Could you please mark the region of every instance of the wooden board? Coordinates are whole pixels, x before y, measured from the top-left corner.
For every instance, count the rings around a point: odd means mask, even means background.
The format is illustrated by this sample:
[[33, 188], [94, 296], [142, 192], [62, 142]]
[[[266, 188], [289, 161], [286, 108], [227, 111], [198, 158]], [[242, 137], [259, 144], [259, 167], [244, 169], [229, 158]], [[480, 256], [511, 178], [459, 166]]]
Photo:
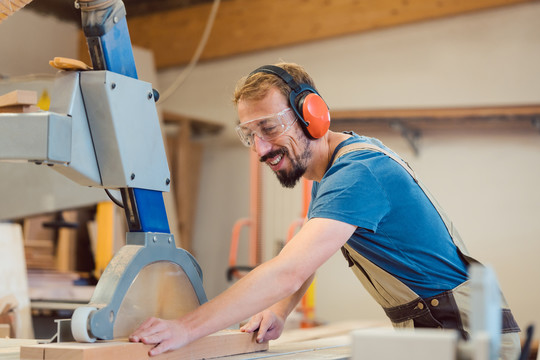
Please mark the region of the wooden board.
[[21, 105], [37, 105], [37, 92], [28, 90], [15, 90], [1, 96], [0, 97], [0, 107], [12, 106]]
[[0, 338], [6, 338], [10, 337], [11, 326], [8, 324], [4, 324], [0, 323]]
[[0, 338], [0, 359], [5, 360], [19, 360], [20, 356], [20, 350], [21, 346], [26, 345], [26, 346], [31, 345], [37, 344], [39, 340], [29, 339], [8, 339]]
[[11, 106], [8, 106], [0, 107], [0, 113], [27, 113], [36, 112], [40, 110], [41, 109], [37, 106], [33, 105], [15, 105]]
[[378, 321], [364, 321], [353, 320], [349, 321], [344, 321], [308, 328], [293, 329], [285, 331], [281, 337], [271, 343], [276, 344], [295, 343], [315, 340], [319, 340], [324, 338], [335, 337], [344, 335], [348, 335], [351, 331], [360, 329], [371, 328], [390, 327], [389, 323]]
[[351, 358], [351, 339], [350, 332], [357, 329], [370, 328], [391, 327], [390, 322], [373, 321], [351, 320], [337, 322], [310, 328], [296, 328], [285, 330], [279, 339], [271, 341], [267, 352], [261, 353], [229, 356], [223, 359], [230, 360], [244, 360], [265, 359], [270, 358], [274, 360], [312, 360], [316, 359], [335, 360], [343, 360]]
[[23, 246], [22, 227], [18, 224], [0, 223], [0, 285], [0, 298], [7, 296], [14, 295], [18, 303], [13, 315], [14, 319], [13, 330], [16, 337], [30, 339], [34, 337], [28, 293], [28, 285], [27, 272]]
[[[21, 346], [20, 355], [20, 360], [57, 360], [61, 359], [80, 360], [121, 360], [150, 359], [148, 352], [153, 346], [140, 343], [133, 343], [126, 341], [115, 341], [91, 343], [57, 343], [26, 346]], [[268, 343], [258, 344], [255, 340], [255, 335], [241, 332], [237, 330], [224, 330], [198, 340], [184, 347], [151, 358], [161, 360], [200, 359], [263, 351], [268, 350]]]
[[[76, 262], [77, 239], [77, 228], [65, 227], [61, 226], [58, 230], [58, 237], [56, 251], [56, 269], [62, 272], [76, 271], [76, 267], [75, 260]], [[62, 220], [70, 224], [78, 224], [78, 213], [76, 210], [62, 211]]]

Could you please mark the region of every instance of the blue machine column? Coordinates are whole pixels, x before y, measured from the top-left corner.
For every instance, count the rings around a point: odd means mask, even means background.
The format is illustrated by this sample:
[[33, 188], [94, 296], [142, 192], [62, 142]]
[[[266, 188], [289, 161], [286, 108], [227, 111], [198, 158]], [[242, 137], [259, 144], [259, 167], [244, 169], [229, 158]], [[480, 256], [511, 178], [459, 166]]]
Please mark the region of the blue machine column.
[[[83, 30], [85, 34], [92, 63], [94, 70], [106, 70], [137, 79], [137, 72], [127, 25], [125, 6], [121, 0], [112, 1], [106, 0], [79, 0], [78, 3], [81, 10]], [[136, 188], [122, 188], [121, 192], [128, 225], [130, 232], [155, 232], [170, 233], [162, 192]]]

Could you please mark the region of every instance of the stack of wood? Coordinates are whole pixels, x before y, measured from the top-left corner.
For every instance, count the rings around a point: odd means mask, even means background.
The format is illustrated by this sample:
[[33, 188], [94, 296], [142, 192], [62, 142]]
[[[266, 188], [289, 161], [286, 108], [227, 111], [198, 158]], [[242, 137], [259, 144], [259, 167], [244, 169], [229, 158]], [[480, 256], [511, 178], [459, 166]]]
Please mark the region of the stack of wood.
[[33, 0], [0, 0], [0, 23], [9, 16], [31, 2]]
[[4, 337], [15, 338], [15, 310], [18, 305], [18, 301], [14, 295], [8, 295], [0, 298], [0, 338], [6, 338]]
[[[0, 113], [21, 113], [34, 112], [39, 110], [39, 107], [37, 105], [38, 100], [36, 91], [24, 90], [16, 90], [0, 96]], [[4, 0], [0, 0], [0, 2]]]
[[0, 258], [0, 299], [8, 296], [12, 296], [16, 299], [16, 307], [13, 305], [15, 301], [11, 301], [9, 306], [0, 304], [0, 311], [8, 315], [8, 320], [14, 323], [13, 330], [15, 338], [21, 338], [32, 339], [34, 336], [30, 308], [30, 303], [28, 295], [28, 282], [26, 272], [26, 267], [23, 249], [23, 242], [22, 229], [19, 223], [4, 223], [0, 222]]
[[43, 224], [55, 220], [55, 215], [41, 215], [24, 219], [23, 226], [24, 241], [25, 257], [28, 269], [51, 270], [56, 269], [55, 245], [54, 247], [55, 233], [54, 229], [44, 227]]

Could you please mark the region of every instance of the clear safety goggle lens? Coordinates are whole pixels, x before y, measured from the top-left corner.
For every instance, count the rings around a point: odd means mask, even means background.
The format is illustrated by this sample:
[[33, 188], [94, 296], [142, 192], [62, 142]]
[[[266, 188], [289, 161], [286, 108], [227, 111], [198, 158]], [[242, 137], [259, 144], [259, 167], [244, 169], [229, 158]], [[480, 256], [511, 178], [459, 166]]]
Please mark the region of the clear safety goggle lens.
[[278, 137], [287, 131], [294, 123], [296, 119], [291, 108], [287, 108], [276, 114], [271, 115], [251, 120], [243, 123], [236, 126], [236, 131], [244, 145], [250, 148], [254, 143], [254, 136], [258, 136], [260, 138], [268, 141]]

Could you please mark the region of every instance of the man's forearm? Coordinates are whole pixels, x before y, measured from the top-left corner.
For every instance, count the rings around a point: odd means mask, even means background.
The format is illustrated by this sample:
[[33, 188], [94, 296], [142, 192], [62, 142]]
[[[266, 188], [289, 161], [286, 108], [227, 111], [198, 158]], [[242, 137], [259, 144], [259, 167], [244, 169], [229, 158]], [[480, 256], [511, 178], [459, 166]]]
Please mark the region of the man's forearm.
[[315, 274], [312, 274], [296, 292], [273, 305], [269, 308], [278, 316], [280, 316], [284, 321], [288, 316], [295, 308], [311, 284], [314, 278]]

